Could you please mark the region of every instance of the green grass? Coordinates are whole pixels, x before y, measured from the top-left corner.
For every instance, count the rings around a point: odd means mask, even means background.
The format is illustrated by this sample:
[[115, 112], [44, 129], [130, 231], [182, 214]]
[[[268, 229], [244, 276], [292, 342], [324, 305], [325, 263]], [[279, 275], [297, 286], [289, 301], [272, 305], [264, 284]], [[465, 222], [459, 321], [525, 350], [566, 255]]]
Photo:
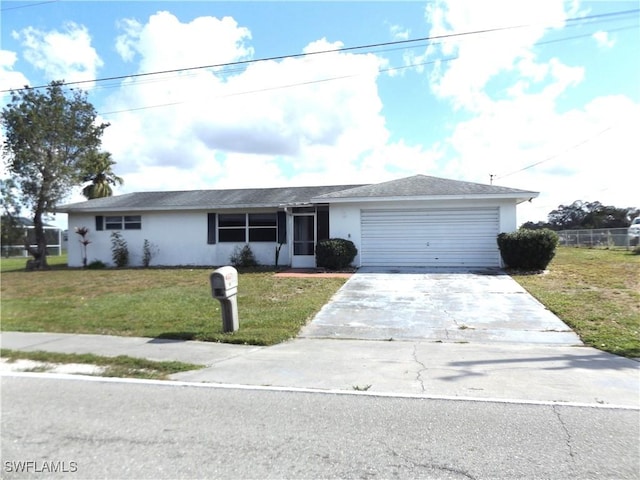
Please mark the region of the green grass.
[[520, 284], [573, 329], [587, 345], [622, 356], [640, 358], [640, 256], [621, 250], [590, 249], [562, 247], [557, 250], [556, 256], [549, 266], [547, 274], [531, 275], [512, 275]]
[[78, 333], [189, 339], [219, 342], [264, 345], [272, 345], [296, 336], [300, 328], [311, 319], [346, 280], [336, 278], [277, 278], [270, 272], [241, 273], [239, 277], [238, 305], [240, 329], [233, 333], [223, 333], [219, 302], [211, 297], [209, 282], [210, 270], [183, 268], [161, 269], [114, 269], [96, 270], [68, 269], [61, 263], [56, 265], [51, 257], [52, 271], [24, 272], [25, 260], [2, 259], [0, 266], [2, 270], [2, 330], [10, 331]]
[[[263, 345], [275, 344], [293, 337], [343, 283], [344, 279], [275, 278], [271, 272], [240, 273], [238, 299], [240, 330], [231, 334], [222, 332], [219, 303], [211, 298], [208, 281], [209, 269], [154, 269], [92, 270], [66, 269], [66, 257], [49, 257], [52, 270], [44, 272], [24, 272], [25, 259], [1, 259], [0, 266], [2, 273], [2, 330], [105, 334], [131, 336], [177, 338]], [[561, 247], [546, 273], [537, 275], [513, 275], [518, 282], [571, 327], [587, 345], [622, 356], [640, 357], [640, 257], [627, 251]]]
[[[96, 365], [106, 368], [99, 376], [108, 377], [121, 377], [155, 379], [165, 380], [170, 374], [202, 368], [202, 365], [189, 364], [175, 361], [165, 362], [159, 362], [125, 356], [109, 357], [98, 356], [91, 354], [69, 354], [40, 351], [30, 352], [0, 349], [0, 357], [11, 362], [22, 359], [26, 359], [49, 364], [67, 364], [71, 363]], [[46, 366], [36, 370], [47, 371]]]

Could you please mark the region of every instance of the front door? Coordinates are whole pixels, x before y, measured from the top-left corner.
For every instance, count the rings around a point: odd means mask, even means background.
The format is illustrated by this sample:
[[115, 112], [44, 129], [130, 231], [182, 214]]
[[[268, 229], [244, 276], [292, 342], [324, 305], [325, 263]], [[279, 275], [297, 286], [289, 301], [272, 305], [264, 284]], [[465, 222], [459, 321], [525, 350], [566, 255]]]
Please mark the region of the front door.
[[312, 268], [316, 266], [315, 257], [316, 224], [314, 213], [306, 213], [302, 214], [293, 214], [293, 248], [292, 267], [297, 268]]

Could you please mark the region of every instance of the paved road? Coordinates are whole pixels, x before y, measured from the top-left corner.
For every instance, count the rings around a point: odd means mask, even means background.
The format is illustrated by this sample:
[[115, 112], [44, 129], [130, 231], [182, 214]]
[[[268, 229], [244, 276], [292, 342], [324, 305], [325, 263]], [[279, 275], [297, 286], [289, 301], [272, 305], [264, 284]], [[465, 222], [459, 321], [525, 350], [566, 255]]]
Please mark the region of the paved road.
[[[640, 474], [638, 410], [420, 399], [255, 390], [221, 389], [204, 385], [178, 386], [171, 383], [129, 383], [121, 381], [61, 379], [43, 376], [2, 377], [2, 478], [391, 478], [481, 479], [485, 478], [612, 479], [638, 478]], [[75, 473], [48, 475], [33, 471], [45, 467], [46, 461]], [[32, 461], [30, 475], [12, 473], [24, 461]]]

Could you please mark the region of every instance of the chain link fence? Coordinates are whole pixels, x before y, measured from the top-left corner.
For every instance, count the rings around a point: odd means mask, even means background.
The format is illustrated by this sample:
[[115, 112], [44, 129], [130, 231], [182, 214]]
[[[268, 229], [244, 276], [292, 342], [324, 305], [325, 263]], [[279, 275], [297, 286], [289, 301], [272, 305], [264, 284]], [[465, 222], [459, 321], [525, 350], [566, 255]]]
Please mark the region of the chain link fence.
[[565, 246], [611, 248], [624, 248], [628, 249], [637, 245], [637, 240], [629, 236], [627, 228], [613, 228], [611, 229], [595, 229], [567, 230], [557, 231], [560, 245]]

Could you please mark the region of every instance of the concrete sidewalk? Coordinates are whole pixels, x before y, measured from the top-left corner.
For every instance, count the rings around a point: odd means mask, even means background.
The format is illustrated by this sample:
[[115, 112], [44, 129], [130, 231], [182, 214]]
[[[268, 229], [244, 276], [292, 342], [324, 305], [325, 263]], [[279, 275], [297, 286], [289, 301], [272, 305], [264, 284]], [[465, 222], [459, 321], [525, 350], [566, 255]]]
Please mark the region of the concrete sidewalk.
[[301, 338], [270, 347], [263, 347], [143, 338], [65, 334], [5, 332], [0, 335], [1, 348], [29, 351], [39, 350], [68, 353], [91, 353], [103, 356], [125, 355], [159, 361], [173, 360], [205, 365], [203, 369], [175, 374], [171, 379], [194, 382], [353, 391], [364, 390], [374, 393], [418, 395], [428, 397], [447, 397], [590, 404], [596, 406], [610, 405], [640, 408], [640, 363], [586, 347], [513, 344], [449, 343], [417, 341], [384, 341], [313, 339]]

